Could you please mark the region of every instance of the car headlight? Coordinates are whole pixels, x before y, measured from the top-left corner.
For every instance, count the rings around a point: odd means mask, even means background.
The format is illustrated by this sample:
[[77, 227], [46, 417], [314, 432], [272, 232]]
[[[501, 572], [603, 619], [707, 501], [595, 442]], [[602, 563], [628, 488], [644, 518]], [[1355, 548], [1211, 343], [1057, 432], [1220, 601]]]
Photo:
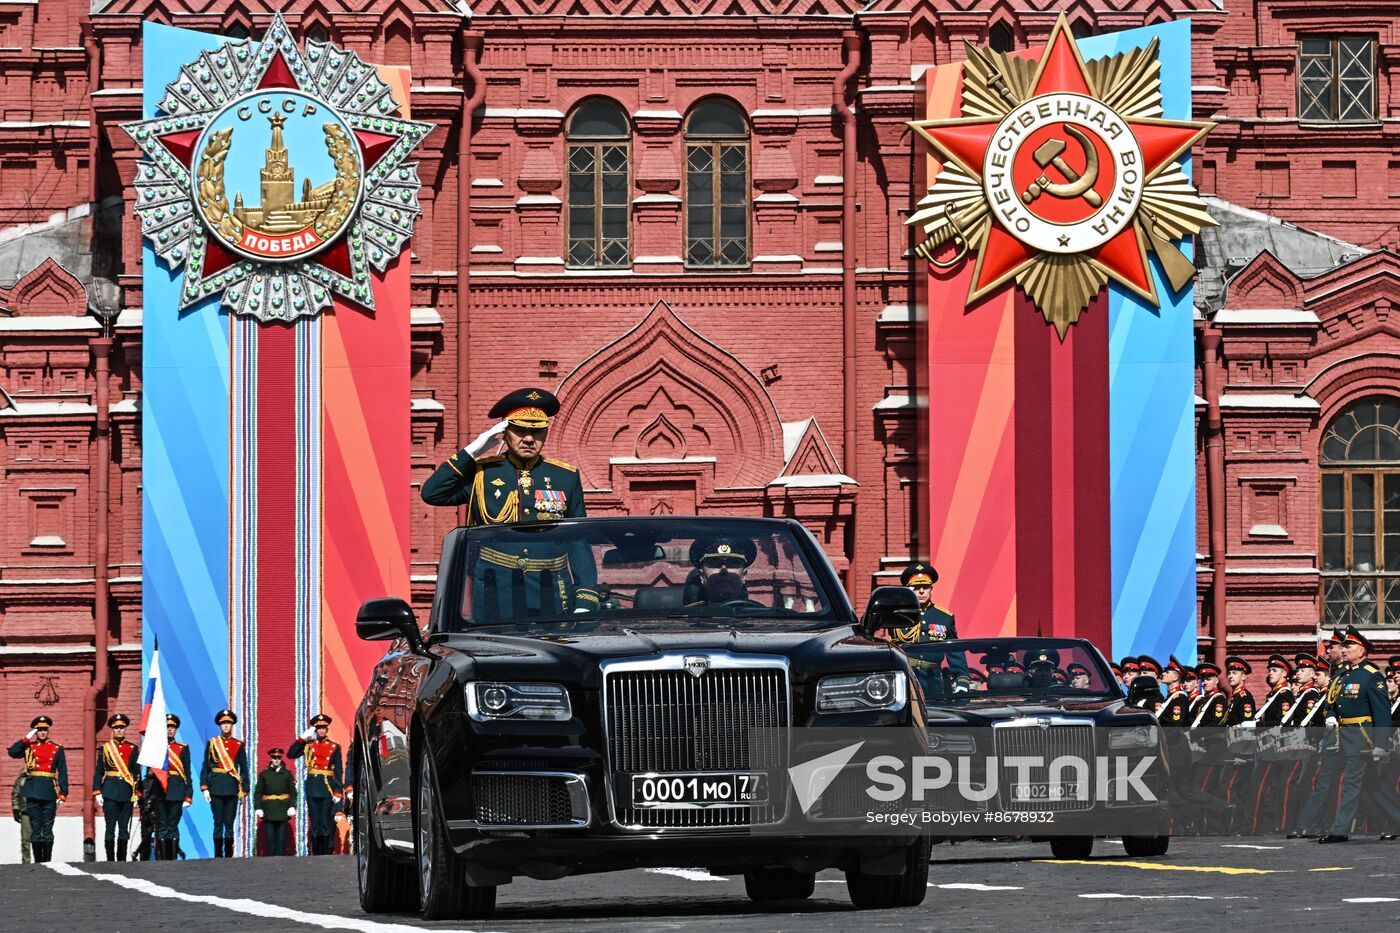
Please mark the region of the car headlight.
[[904, 708], [907, 701], [907, 684], [903, 672], [881, 672], [869, 674], [826, 677], [818, 682], [816, 704], [818, 712], [831, 713], [862, 711], [897, 711]]
[[1149, 725], [1133, 727], [1116, 727], [1111, 730], [1108, 747], [1112, 750], [1154, 748], [1158, 745], [1157, 727]]
[[572, 716], [568, 691], [559, 684], [535, 683], [468, 682], [464, 687], [467, 712], [475, 721], [514, 720], [553, 721], [569, 720]]

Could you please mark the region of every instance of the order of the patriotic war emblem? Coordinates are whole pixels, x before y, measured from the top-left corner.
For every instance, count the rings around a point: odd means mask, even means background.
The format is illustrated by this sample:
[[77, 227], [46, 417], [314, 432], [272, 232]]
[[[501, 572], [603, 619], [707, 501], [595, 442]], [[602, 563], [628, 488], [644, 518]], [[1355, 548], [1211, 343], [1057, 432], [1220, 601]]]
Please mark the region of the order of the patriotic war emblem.
[[1153, 307], [1160, 303], [1147, 255], [1155, 253], [1169, 287], [1180, 291], [1194, 276], [1194, 265], [1174, 243], [1215, 222], [1177, 160], [1214, 125], [1207, 122], [1163, 119], [1157, 39], [1144, 48], [1085, 61], [1062, 13], [1039, 61], [967, 45], [959, 117], [910, 123], [941, 159], [939, 171], [908, 223], [921, 227], [926, 235], [915, 251], [940, 269], [950, 269], [975, 254], [968, 299], [970, 304], [1014, 281], [1063, 338], [1090, 302], [1112, 279]]
[[155, 117], [123, 127], [145, 153], [136, 170], [137, 212], [146, 239], [163, 263], [184, 273], [179, 307], [185, 308], [218, 294], [230, 311], [268, 322], [313, 316], [330, 307], [335, 295], [373, 311], [372, 272], [384, 272], [409, 243], [419, 213], [417, 164], [406, 161], [432, 125], [400, 118], [402, 106], [376, 68], [349, 51], [311, 40], [300, 50], [279, 14], [261, 41], [229, 40], [185, 65], [166, 88]]

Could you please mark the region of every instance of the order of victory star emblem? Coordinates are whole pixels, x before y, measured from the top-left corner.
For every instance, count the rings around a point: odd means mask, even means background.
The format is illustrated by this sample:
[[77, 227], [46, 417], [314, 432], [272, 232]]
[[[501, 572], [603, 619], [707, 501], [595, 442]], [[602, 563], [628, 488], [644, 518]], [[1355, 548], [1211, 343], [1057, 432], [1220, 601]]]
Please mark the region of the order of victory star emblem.
[[162, 263], [184, 273], [180, 302], [182, 309], [216, 295], [234, 313], [270, 322], [313, 316], [330, 307], [335, 295], [373, 311], [372, 272], [383, 273], [409, 243], [419, 212], [417, 164], [405, 160], [431, 131], [431, 124], [402, 119], [403, 106], [377, 68], [350, 52], [314, 40], [299, 49], [279, 13], [261, 41], [229, 40], [189, 62], [166, 88], [155, 117], [123, 126], [145, 154], [136, 169], [137, 212], [143, 234]]
[[1215, 222], [1177, 160], [1213, 127], [1212, 123], [1163, 119], [1157, 44], [1085, 62], [1062, 14], [1039, 61], [967, 45], [960, 118], [910, 123], [943, 160], [937, 176], [908, 223], [919, 225], [927, 236], [915, 251], [940, 269], [948, 269], [975, 253], [968, 305], [1012, 281], [1022, 289], [1061, 337], [1111, 279], [1156, 307], [1159, 302], [1146, 255], [1154, 252], [1172, 289], [1180, 291], [1194, 276], [1194, 265], [1174, 243]]

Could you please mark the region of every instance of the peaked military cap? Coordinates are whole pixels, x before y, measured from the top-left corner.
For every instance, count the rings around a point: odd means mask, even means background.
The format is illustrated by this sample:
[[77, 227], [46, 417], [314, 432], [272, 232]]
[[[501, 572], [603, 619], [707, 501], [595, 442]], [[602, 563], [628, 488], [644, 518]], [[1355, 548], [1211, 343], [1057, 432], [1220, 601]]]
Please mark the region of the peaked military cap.
[[1060, 658], [1058, 650], [1052, 648], [1039, 648], [1028, 651], [1025, 657], [1026, 666], [1047, 665], [1053, 668], [1058, 666]]
[[1371, 642], [1359, 631], [1353, 626], [1348, 626], [1343, 638], [1343, 643], [1353, 643], [1361, 645], [1363, 649], [1369, 652], [1372, 648]]
[[220, 725], [226, 722], [236, 724], [238, 719], [235, 713], [230, 709], [224, 709], [215, 714], [215, 721], [216, 725]]
[[1266, 668], [1277, 668], [1281, 669], [1287, 674], [1291, 674], [1293, 669], [1291, 664], [1285, 656], [1280, 654], [1271, 654], [1268, 659]]
[[110, 716], [107, 722], [107, 727], [119, 726], [130, 726], [130, 719], [125, 714], [118, 713]]
[[905, 569], [900, 578], [902, 585], [911, 587], [916, 585], [931, 586], [938, 581], [938, 572], [930, 566], [920, 563], [916, 563]]
[[270, 759], [282, 759], [285, 751], [279, 747], [273, 747], [268, 750], [268, 755]]
[[1019, 662], [1013, 659], [1006, 661], [1003, 670], [1007, 673], [1025, 673], [1025, 667]]
[[1294, 664], [1297, 669], [1310, 669], [1315, 670], [1317, 667], [1317, 662], [1314, 656], [1308, 653], [1300, 653], [1295, 655], [1294, 659]]
[[1182, 675], [1184, 680], [1200, 680], [1200, 675], [1199, 668], [1191, 665], [1182, 665]]
[[31, 722], [31, 729], [48, 728], [52, 726], [52, 719], [45, 715], [41, 715], [34, 718]]
[[1072, 676], [1076, 676], [1081, 674], [1086, 676], [1090, 675], [1089, 669], [1083, 664], [1079, 662], [1071, 662], [1067, 668], [1067, 672]]
[[1162, 668], [1161, 664], [1154, 658], [1147, 655], [1143, 655], [1138, 658], [1140, 670], [1150, 672], [1155, 675], [1160, 675]]
[[1123, 658], [1120, 662], [1120, 667], [1123, 672], [1135, 672], [1140, 670], [1140, 661], [1135, 657], [1130, 656]]
[[1218, 677], [1221, 673], [1221, 669], [1212, 662], [1202, 662], [1198, 667], [1201, 680], [1208, 677]]
[[167, 714], [166, 719], [167, 725], [179, 727], [181, 723], [179, 717], [173, 714]]
[[1326, 672], [1330, 671], [1330, 663], [1329, 659], [1323, 656], [1318, 656], [1315, 660], [1316, 669], [1322, 672]]
[[1173, 655], [1169, 655], [1169, 659], [1162, 672], [1170, 671], [1174, 671], [1181, 675], [1185, 675], [1185, 668], [1177, 658]]
[[1118, 663], [1110, 663], [1110, 667], [1111, 671], [1115, 677], [1121, 677], [1122, 673], [1122, 669]]
[[526, 387], [510, 393], [498, 401], [488, 413], [488, 417], [505, 419], [509, 423], [520, 427], [536, 429], [548, 427], [550, 418], [557, 414], [560, 404], [556, 396], [544, 389]]
[[1246, 674], [1252, 673], [1252, 668], [1247, 661], [1237, 656], [1229, 656], [1226, 660], [1226, 671], [1240, 671]]
[[717, 559], [739, 558], [743, 560], [743, 566], [747, 567], [753, 563], [756, 558], [756, 547], [753, 541], [746, 538], [722, 536], [696, 541], [691, 545], [689, 554], [692, 564], [699, 566], [704, 560]]
[[312, 728], [323, 726], [329, 727], [333, 722], [332, 718], [322, 713], [318, 713], [309, 719], [309, 724]]
[[974, 670], [970, 670], [967, 676], [971, 680], [978, 683], [985, 683], [987, 678], [983, 671]]

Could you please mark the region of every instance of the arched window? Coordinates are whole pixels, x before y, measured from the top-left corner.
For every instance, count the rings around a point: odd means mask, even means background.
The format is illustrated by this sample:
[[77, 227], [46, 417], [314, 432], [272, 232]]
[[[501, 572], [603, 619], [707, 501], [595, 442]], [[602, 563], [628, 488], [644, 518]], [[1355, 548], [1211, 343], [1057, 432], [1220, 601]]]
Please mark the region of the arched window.
[[305, 30], [305, 40], [312, 41], [324, 44], [330, 42], [330, 36], [328, 28], [323, 24], [319, 22], [312, 22]]
[[1326, 427], [1321, 446], [1321, 597], [1326, 626], [1400, 625], [1400, 399], [1376, 397], [1358, 401], [1340, 414]]
[[998, 22], [991, 27], [988, 36], [988, 46], [995, 51], [1005, 53], [1013, 51], [1015, 47], [1014, 35], [1010, 27], [1005, 22]]
[[748, 126], [744, 115], [730, 102], [713, 99], [697, 103], [688, 116], [685, 124], [686, 164], [685, 218], [686, 222], [686, 265], [694, 267], [746, 267], [749, 262], [749, 187]]
[[566, 129], [569, 182], [567, 209], [567, 246], [568, 266], [578, 268], [607, 268], [626, 267], [630, 261], [630, 182], [629, 159], [630, 125], [626, 114], [617, 103], [604, 99], [593, 99], [581, 103], [570, 116]]
[[1070, 30], [1073, 36], [1077, 39], [1088, 38], [1094, 34], [1094, 27], [1089, 21], [1082, 19], [1076, 19], [1071, 22]]

